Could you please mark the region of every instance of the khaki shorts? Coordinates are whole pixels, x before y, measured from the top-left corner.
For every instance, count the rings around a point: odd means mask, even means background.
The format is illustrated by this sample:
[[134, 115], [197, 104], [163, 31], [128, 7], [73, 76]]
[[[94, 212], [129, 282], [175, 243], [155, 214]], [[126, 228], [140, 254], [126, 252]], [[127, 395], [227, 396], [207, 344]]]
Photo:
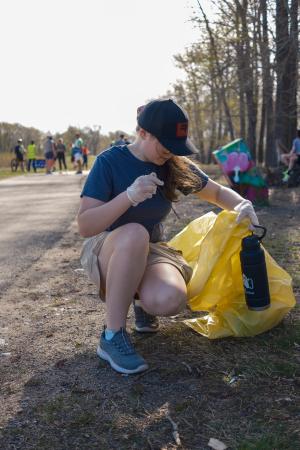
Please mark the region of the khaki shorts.
[[83, 162], [83, 158], [81, 154], [80, 153], [76, 153], [74, 156], [74, 161], [76, 162], [81, 161], [79, 162]]
[[[101, 286], [100, 266], [98, 257], [100, 253], [103, 243], [110, 232], [105, 231], [93, 237], [86, 239], [84, 242], [80, 258], [81, 264], [85, 272], [93, 283], [97, 286], [100, 298], [103, 300], [105, 299], [105, 291], [103, 286]], [[192, 275], [192, 268], [190, 267], [182, 256], [181, 252], [169, 246], [163, 242], [159, 242], [157, 243], [150, 243], [147, 264], [147, 266], [153, 265], [159, 263], [165, 263], [170, 264], [177, 268], [183, 277], [187, 285], [190, 280]]]

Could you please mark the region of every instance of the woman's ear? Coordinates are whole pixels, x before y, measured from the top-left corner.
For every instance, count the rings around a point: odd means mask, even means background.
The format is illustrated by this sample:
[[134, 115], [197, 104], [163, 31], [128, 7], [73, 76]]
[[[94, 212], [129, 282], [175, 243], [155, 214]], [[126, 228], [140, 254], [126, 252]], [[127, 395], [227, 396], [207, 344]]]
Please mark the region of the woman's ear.
[[139, 137], [144, 140], [146, 139], [148, 132], [145, 130], [141, 128], [139, 128], [138, 133]]

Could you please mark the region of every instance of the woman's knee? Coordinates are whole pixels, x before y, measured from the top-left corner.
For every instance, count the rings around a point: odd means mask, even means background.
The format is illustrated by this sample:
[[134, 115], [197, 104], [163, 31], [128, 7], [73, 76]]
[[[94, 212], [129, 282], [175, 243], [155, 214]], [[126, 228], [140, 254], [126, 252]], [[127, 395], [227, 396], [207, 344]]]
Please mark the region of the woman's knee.
[[126, 255], [129, 264], [135, 257], [140, 258], [144, 255], [144, 259], [147, 257], [149, 249], [149, 235], [146, 229], [142, 226], [138, 224], [132, 223], [120, 227], [109, 233], [104, 242], [98, 255], [100, 267], [102, 268], [103, 273], [106, 273], [107, 267], [112, 256], [117, 254], [122, 255]]
[[294, 155], [293, 153], [290, 157], [290, 161], [294, 162], [295, 161], [298, 159], [298, 155], [294, 153]]
[[137, 223], [129, 223], [120, 228], [121, 233], [118, 237], [117, 241], [115, 243], [115, 248], [119, 251], [125, 250], [130, 253], [136, 250], [138, 251], [141, 250], [148, 249], [149, 245], [149, 234], [147, 230], [141, 225]]
[[166, 290], [162, 290], [161, 292], [154, 292], [142, 295], [140, 299], [144, 309], [147, 312], [154, 315], [165, 316], [169, 316], [177, 314], [184, 309], [185, 305], [186, 307], [187, 297], [186, 292], [176, 289], [170, 289]]

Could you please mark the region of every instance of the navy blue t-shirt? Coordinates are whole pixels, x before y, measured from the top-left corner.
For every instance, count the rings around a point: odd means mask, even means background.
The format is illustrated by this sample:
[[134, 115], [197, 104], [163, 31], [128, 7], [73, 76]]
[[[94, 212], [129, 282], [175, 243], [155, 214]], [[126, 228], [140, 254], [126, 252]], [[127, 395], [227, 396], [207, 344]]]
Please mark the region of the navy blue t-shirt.
[[[127, 146], [114, 146], [98, 155], [89, 174], [82, 191], [81, 196], [87, 196], [104, 202], [108, 202], [118, 195], [123, 192], [135, 181], [137, 177], [155, 172], [159, 179], [163, 179], [163, 167], [150, 162], [143, 161], [135, 157], [129, 150]], [[152, 243], [161, 239], [161, 232], [157, 233], [161, 228], [161, 224], [171, 210], [171, 201], [167, 200], [159, 187], [156, 194], [150, 199], [146, 200], [135, 207], [131, 207], [106, 230], [110, 231], [122, 225], [129, 223], [138, 223], [144, 226], [148, 230]], [[199, 191], [207, 184], [208, 178], [201, 170], [193, 166], [193, 169], [199, 177], [199, 189], [195, 189], [193, 192]], [[186, 195], [192, 193], [186, 191], [182, 192]]]

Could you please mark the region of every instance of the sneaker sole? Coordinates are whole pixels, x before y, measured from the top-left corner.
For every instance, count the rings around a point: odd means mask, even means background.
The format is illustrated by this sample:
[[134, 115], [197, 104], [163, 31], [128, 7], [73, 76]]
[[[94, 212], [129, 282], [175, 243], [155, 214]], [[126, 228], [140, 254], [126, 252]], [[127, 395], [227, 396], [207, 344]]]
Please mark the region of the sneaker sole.
[[98, 346], [97, 351], [97, 355], [102, 359], [108, 362], [114, 370], [120, 373], [127, 374], [133, 374], [138, 373], [144, 371], [148, 369], [148, 364], [144, 364], [140, 366], [135, 369], [127, 369], [117, 365], [111, 358], [108, 353], [107, 353]]
[[135, 332], [136, 331], [142, 333], [155, 333], [159, 331], [159, 327], [155, 328], [145, 327], [138, 327], [136, 324], [134, 327]]

